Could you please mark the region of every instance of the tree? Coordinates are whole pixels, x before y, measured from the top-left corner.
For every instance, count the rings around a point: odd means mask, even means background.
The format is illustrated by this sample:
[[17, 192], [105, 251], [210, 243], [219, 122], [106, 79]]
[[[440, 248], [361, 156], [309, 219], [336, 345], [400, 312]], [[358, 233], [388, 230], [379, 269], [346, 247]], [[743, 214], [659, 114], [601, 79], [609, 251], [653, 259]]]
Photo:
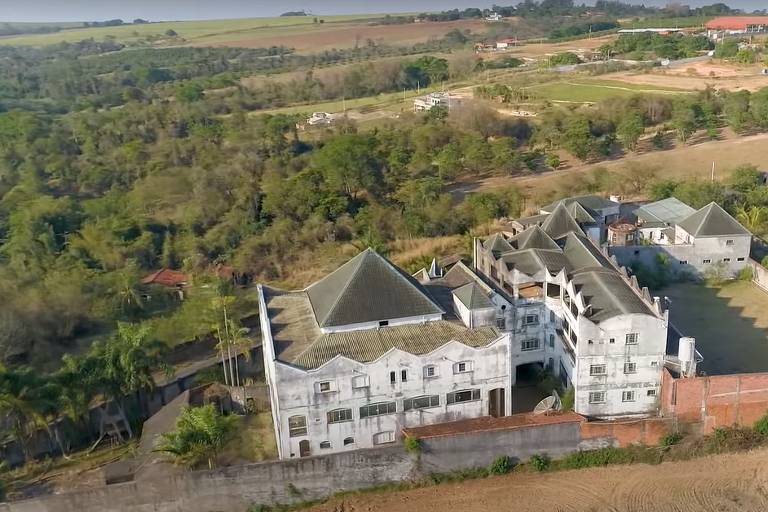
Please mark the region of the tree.
[[376, 181], [380, 166], [375, 154], [376, 148], [376, 140], [369, 135], [345, 134], [333, 138], [314, 154], [312, 161], [315, 167], [320, 170], [330, 187], [346, 194], [354, 201], [360, 191], [370, 189]]
[[739, 205], [736, 210], [736, 219], [746, 228], [753, 233], [762, 233], [768, 218], [768, 208], [760, 206], [752, 206], [748, 208], [744, 205]]
[[188, 82], [178, 87], [176, 93], [176, 97], [180, 102], [190, 104], [202, 100], [204, 97], [204, 88], [198, 82]]
[[565, 132], [562, 134], [563, 138], [563, 147], [570, 153], [580, 159], [585, 161], [591, 152], [594, 139], [591, 132], [589, 122], [584, 116], [575, 116], [567, 121]]
[[681, 142], [686, 142], [696, 129], [696, 113], [691, 102], [680, 100], [674, 103], [671, 122], [676, 131], [678, 138]]
[[644, 130], [642, 116], [637, 112], [630, 112], [623, 116], [621, 122], [618, 124], [616, 133], [619, 139], [628, 150], [633, 151], [636, 149], [638, 141]]
[[750, 91], [741, 91], [726, 93], [724, 104], [724, 112], [726, 121], [736, 132], [741, 131], [750, 123]]
[[168, 433], [162, 434], [160, 442], [155, 451], [165, 453], [171, 456], [177, 464], [195, 467], [205, 462], [210, 470], [214, 468], [217, 455], [230, 438], [238, 423], [238, 418], [234, 416], [225, 416], [219, 413], [212, 404], [201, 407], [184, 409], [177, 421], [175, 430]]
[[750, 110], [752, 117], [757, 125], [764, 129], [768, 127], [768, 88], [764, 88], [751, 95]]

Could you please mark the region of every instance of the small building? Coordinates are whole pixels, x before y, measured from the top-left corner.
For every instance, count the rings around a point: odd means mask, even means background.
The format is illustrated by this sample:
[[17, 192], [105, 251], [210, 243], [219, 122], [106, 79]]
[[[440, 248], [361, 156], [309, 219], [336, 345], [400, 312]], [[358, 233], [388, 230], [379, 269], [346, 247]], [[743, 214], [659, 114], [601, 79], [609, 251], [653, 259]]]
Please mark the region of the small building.
[[517, 42], [515, 39], [503, 39], [496, 42], [496, 49], [506, 49], [513, 46], [516, 46]]
[[421, 112], [428, 111], [435, 107], [450, 107], [450, 95], [445, 92], [434, 92], [425, 96], [419, 97], [414, 100], [414, 112]]
[[302, 123], [297, 123], [297, 128], [304, 130], [308, 128], [316, 127], [329, 126], [333, 123], [335, 119], [333, 114], [324, 112], [315, 112], [308, 118]]
[[640, 239], [653, 244], [666, 245], [674, 242], [674, 226], [694, 213], [695, 209], [674, 197], [664, 199], [643, 205], [634, 211], [637, 218], [637, 226]]
[[485, 21], [490, 22], [499, 22], [503, 20], [503, 17], [499, 14], [495, 12], [491, 12], [485, 19]]
[[637, 229], [635, 225], [629, 222], [623, 221], [618, 221], [608, 226], [608, 237], [610, 245], [619, 246], [633, 246], [637, 244]]
[[151, 287], [158, 286], [163, 288], [175, 290], [179, 299], [184, 300], [184, 289], [190, 285], [190, 280], [186, 273], [178, 271], [164, 268], [146, 276], [141, 280], [141, 284], [147, 288], [147, 293], [142, 294], [146, 300], [151, 300]]

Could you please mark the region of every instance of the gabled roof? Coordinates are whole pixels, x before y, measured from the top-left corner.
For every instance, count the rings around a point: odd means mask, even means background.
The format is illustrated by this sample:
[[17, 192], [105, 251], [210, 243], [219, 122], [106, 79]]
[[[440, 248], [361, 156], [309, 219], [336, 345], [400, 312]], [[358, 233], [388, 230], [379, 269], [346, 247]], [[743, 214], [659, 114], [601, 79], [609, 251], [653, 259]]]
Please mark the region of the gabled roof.
[[571, 267], [575, 270], [593, 267], [610, 267], [609, 261], [586, 236], [573, 232], [566, 235], [563, 253]]
[[578, 202], [575, 201], [566, 206], [567, 210], [576, 221], [581, 224], [592, 224], [596, 222], [596, 218], [601, 216], [595, 211], [585, 207]]
[[555, 240], [564, 236], [571, 232], [575, 232], [579, 234], [584, 234], [577, 222], [568, 211], [565, 204], [559, 204], [545, 220], [541, 227], [551, 238]]
[[617, 206], [617, 203], [596, 195], [587, 195], [583, 196], [578, 196], [561, 199], [541, 208], [541, 211], [553, 213], [554, 209], [561, 204], [568, 206], [574, 202], [576, 202], [586, 209], [597, 210]]
[[501, 254], [508, 251], [513, 250], [512, 246], [504, 237], [501, 233], [496, 233], [484, 241], [483, 246], [485, 249], [491, 251], [496, 259]]
[[638, 219], [646, 223], [662, 223], [668, 225], [677, 224], [695, 212], [696, 210], [674, 197], [670, 197], [658, 201], [646, 204], [638, 208], [634, 212]]
[[502, 256], [502, 261], [504, 261], [508, 268], [514, 268], [527, 275], [531, 276], [542, 270], [546, 270], [553, 274], [557, 273], [564, 268], [570, 269], [570, 266], [565, 256], [559, 249], [555, 250], [529, 249], [507, 253]]
[[478, 284], [474, 282], [471, 282], [453, 291], [453, 293], [469, 310], [492, 308], [496, 307]]
[[560, 248], [543, 229], [537, 225], [533, 225], [513, 238], [512, 240], [515, 244], [518, 250], [533, 248], [558, 250]]
[[439, 314], [444, 312], [428, 295], [417, 281], [370, 248], [359, 254], [321, 280], [312, 285], [306, 290], [318, 325], [322, 327], [331, 327], [417, 316]]
[[591, 321], [597, 323], [622, 314], [639, 314], [656, 315], [651, 309], [632, 289], [623, 279], [620, 275], [611, 269], [600, 268], [591, 269], [576, 273], [573, 277], [573, 282], [577, 290], [581, 292], [586, 303], [590, 308], [586, 315]]
[[693, 237], [709, 237], [735, 235], [751, 235], [751, 233], [740, 224], [729, 214], [715, 202], [711, 203], [692, 214], [679, 223], [678, 225]]
[[189, 278], [185, 273], [169, 269], [162, 269], [144, 277], [141, 282], [146, 285], [153, 284], [168, 287], [176, 287], [188, 285]]

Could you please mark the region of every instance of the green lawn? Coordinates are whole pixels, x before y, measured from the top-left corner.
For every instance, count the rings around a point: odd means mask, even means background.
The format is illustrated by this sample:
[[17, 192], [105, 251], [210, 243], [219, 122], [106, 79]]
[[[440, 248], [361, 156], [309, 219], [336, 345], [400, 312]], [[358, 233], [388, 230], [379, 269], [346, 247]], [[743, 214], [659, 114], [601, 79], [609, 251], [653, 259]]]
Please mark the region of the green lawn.
[[691, 16], [689, 17], [663, 18], [654, 18], [644, 19], [636, 21], [632, 20], [625, 20], [620, 23], [621, 28], [631, 29], [634, 28], [681, 28], [702, 26], [714, 17], [710, 16]]
[[697, 350], [703, 355], [704, 361], [698, 368], [709, 375], [768, 371], [768, 294], [749, 282], [738, 281], [719, 287], [708, 287], [700, 284], [682, 283], [665, 288], [658, 293], [671, 299], [670, 314], [672, 324], [684, 335], [695, 337]]
[[527, 88], [541, 100], [582, 103], [592, 103], [614, 97], [626, 97], [641, 94], [683, 94], [688, 92], [679, 89], [663, 88], [638, 84], [630, 84], [619, 81], [583, 79], [571, 79], [534, 85]]
[[250, 35], [269, 35], [276, 32], [282, 35], [304, 31], [310, 28], [320, 30], [324, 25], [383, 17], [383, 14], [320, 16], [326, 23], [314, 27], [313, 16], [298, 17], [252, 18], [244, 19], [166, 22], [114, 27], [101, 27], [72, 29], [50, 34], [31, 34], [5, 38], [0, 38], [0, 45], [28, 45], [39, 46], [64, 42], [75, 42], [90, 38], [102, 40], [109, 36], [114, 37], [119, 41], [127, 42], [134, 41], [147, 36], [164, 34], [167, 30], [172, 29], [181, 37], [191, 43], [238, 39]]

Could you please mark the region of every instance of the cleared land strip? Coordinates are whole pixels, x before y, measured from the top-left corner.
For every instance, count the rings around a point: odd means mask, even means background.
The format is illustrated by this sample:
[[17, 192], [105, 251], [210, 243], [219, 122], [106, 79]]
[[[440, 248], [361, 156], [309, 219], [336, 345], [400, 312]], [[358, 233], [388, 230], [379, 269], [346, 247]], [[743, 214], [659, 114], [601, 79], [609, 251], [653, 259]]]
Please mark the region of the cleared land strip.
[[753, 452], [713, 456], [689, 461], [647, 465], [618, 466], [544, 474], [526, 473], [421, 488], [408, 491], [372, 493], [335, 499], [309, 510], [316, 512], [387, 512], [465, 510], [474, 512], [579, 511], [654, 512], [666, 511], [689, 512], [747, 512], [768, 510], [768, 450], [762, 449]]

